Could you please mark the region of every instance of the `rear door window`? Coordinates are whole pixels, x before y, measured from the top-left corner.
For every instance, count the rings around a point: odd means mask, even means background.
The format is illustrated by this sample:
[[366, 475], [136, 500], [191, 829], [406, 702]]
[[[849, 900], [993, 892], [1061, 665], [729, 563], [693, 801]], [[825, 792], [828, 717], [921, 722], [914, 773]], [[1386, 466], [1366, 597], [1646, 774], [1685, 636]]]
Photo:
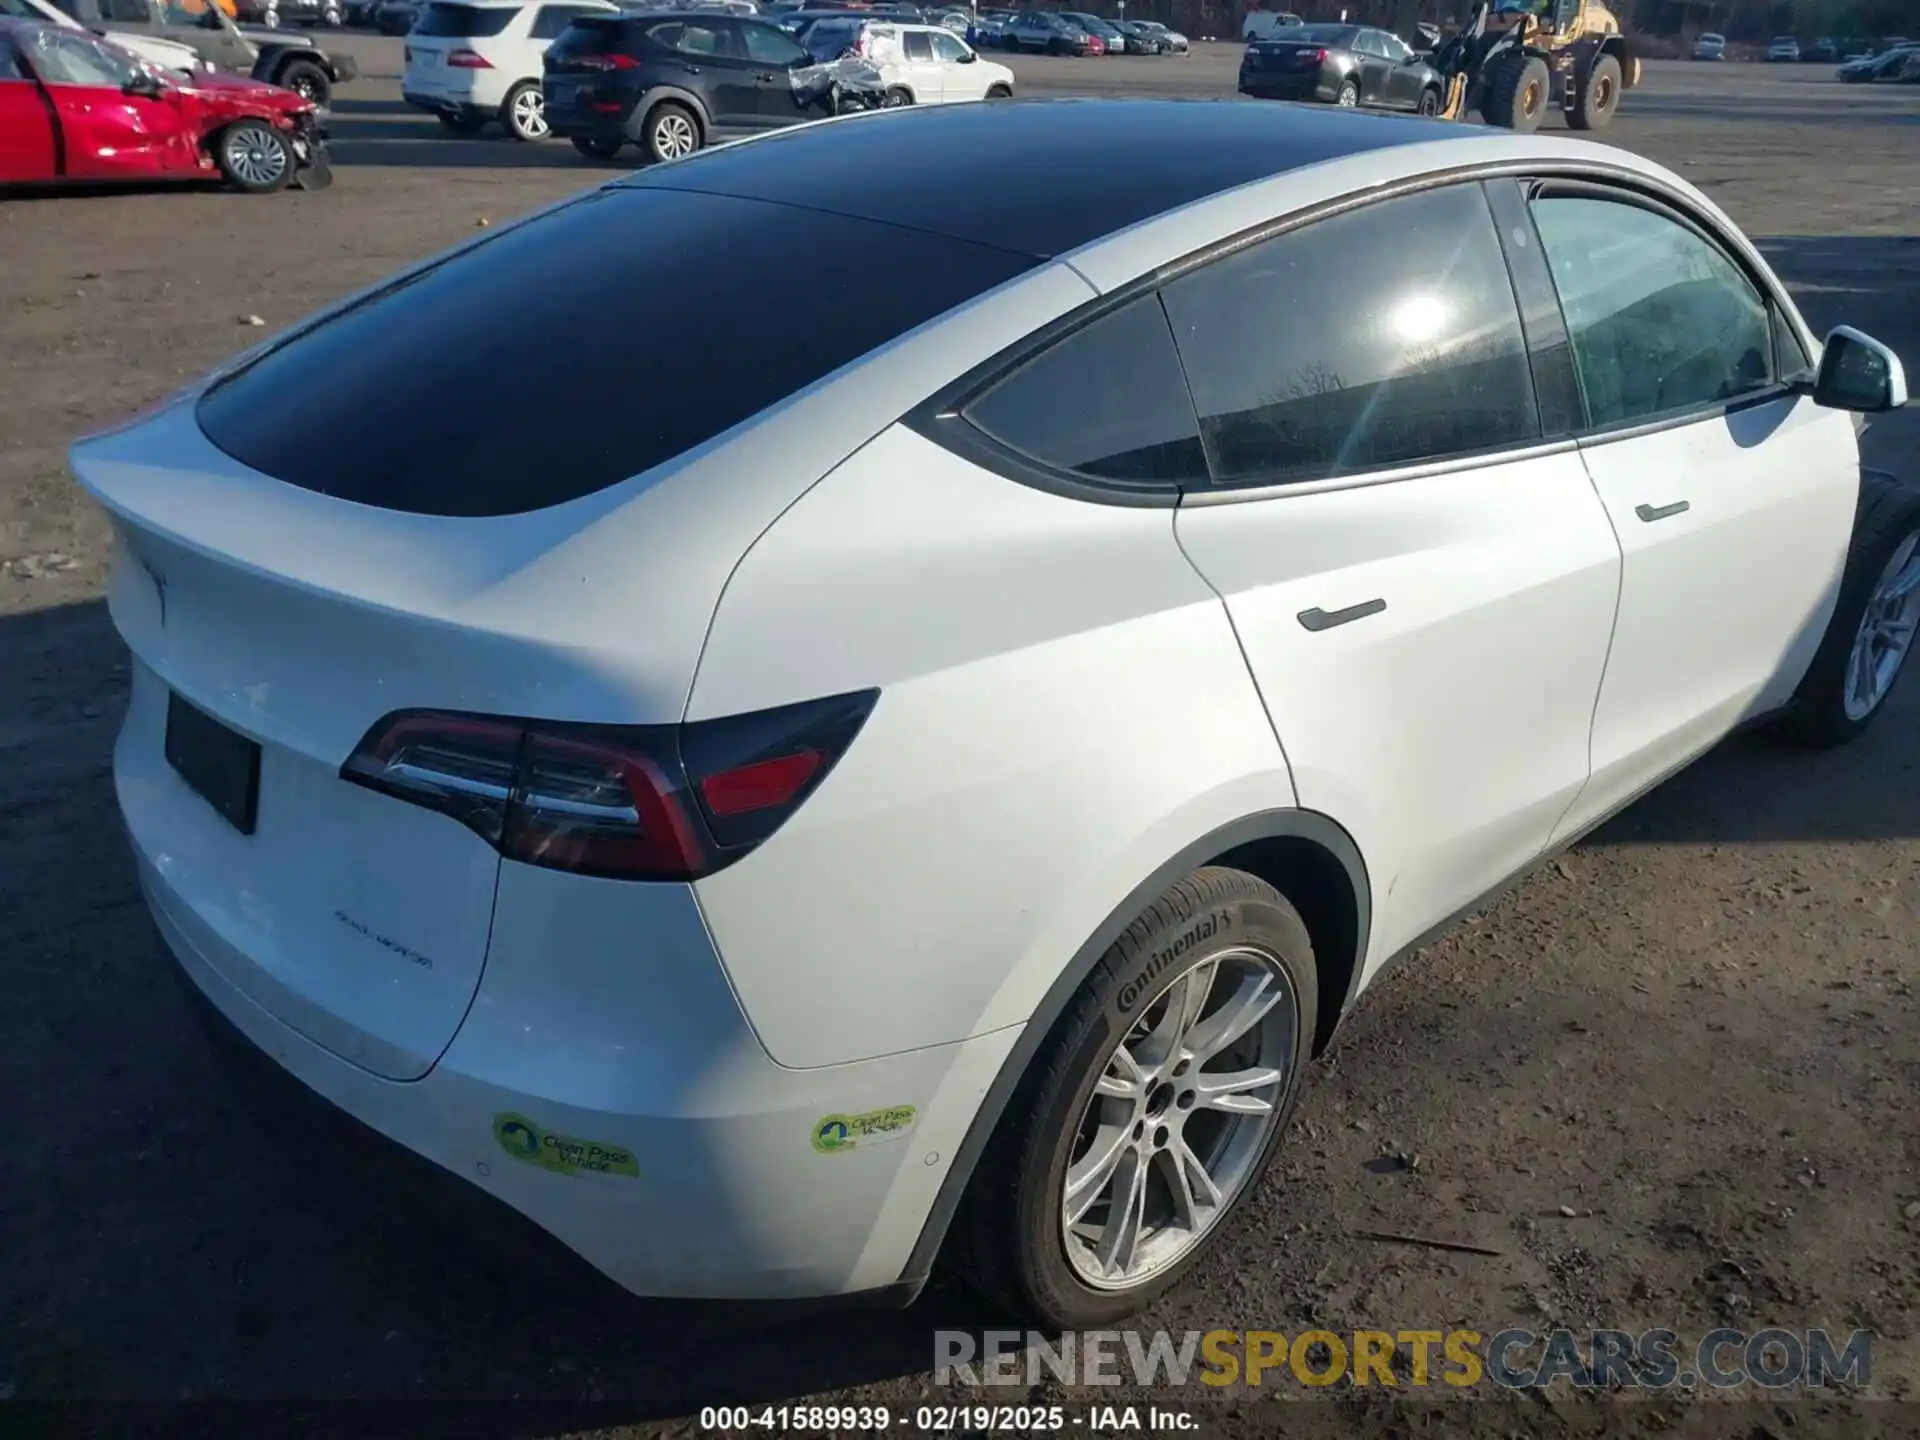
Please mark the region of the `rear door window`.
[[[813, 210], [719, 195], [615, 185], [502, 231], [299, 334], [213, 387], [198, 403], [198, 422], [213, 443], [246, 465], [305, 489], [387, 509], [452, 517], [526, 513], [588, 495], [678, 457], [879, 346], [1034, 266], [1034, 258], [930, 233]], [[742, 276], [758, 285], [762, 303], [743, 303]]]
[[758, 63], [786, 68], [807, 62], [810, 58], [805, 49], [795, 40], [771, 25], [752, 22], [742, 22], [740, 28], [748, 58]]
[[1043, 466], [1102, 481], [1165, 490], [1206, 482], [1206, 470], [1198, 424], [1161, 303], [1149, 294], [1091, 322], [1031, 358], [964, 407], [963, 419], [1000, 445]]
[[1719, 404], [1769, 387], [1774, 379], [1775, 346], [1769, 305], [1746, 274], [1707, 238], [1672, 217], [1635, 204], [1593, 196], [1547, 194], [1532, 201], [1531, 210], [1560, 301], [1592, 425], [1597, 428], [1652, 419]]
[[478, 7], [435, 0], [427, 5], [414, 26], [413, 33], [418, 36], [452, 38], [485, 38], [501, 34], [516, 12], [513, 8], [504, 6]]
[[1313, 481], [1476, 453], [1539, 438], [1540, 426], [1516, 301], [1486, 201], [1477, 186], [1454, 186], [1380, 202], [1264, 240], [1170, 282], [1162, 291], [1200, 419], [1215, 484], [1237, 486]]

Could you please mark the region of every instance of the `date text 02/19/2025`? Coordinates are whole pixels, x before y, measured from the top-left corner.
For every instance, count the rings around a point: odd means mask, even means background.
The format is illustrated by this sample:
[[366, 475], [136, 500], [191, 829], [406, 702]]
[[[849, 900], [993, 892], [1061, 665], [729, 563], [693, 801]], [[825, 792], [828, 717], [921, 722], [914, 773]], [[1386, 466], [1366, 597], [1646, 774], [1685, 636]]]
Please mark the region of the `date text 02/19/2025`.
[[1190, 1432], [1199, 1428], [1196, 1418], [1182, 1409], [1101, 1405], [1083, 1412], [1063, 1406], [1017, 1406], [973, 1404], [934, 1404], [896, 1412], [885, 1406], [784, 1405], [703, 1407], [698, 1416], [701, 1431], [792, 1433], [882, 1433], [893, 1430], [933, 1434], [960, 1433], [1052, 1434], [1092, 1428], [1104, 1431]]

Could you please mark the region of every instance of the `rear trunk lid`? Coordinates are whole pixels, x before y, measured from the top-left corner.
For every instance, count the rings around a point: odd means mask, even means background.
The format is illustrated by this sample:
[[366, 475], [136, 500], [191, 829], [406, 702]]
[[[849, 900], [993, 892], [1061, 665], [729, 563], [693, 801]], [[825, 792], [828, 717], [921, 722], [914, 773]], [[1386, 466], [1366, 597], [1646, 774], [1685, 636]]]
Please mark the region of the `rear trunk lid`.
[[[679, 720], [722, 568], [680, 594], [632, 595], [645, 637], [601, 631], [579, 603], [598, 543], [589, 499], [533, 515], [484, 519], [409, 514], [355, 504], [272, 481], [216, 450], [181, 405], [132, 433], [85, 442], [74, 454], [78, 476], [111, 513], [116, 550], [109, 609], [136, 660], [134, 697], [115, 763], [123, 807], [137, 846], [170, 890], [222, 943], [206, 958], [245, 994], [310, 1039], [384, 1077], [417, 1079], [449, 1044], [476, 990], [485, 956], [500, 857], [484, 840], [454, 820], [340, 780], [340, 767], [381, 717], [411, 707], [646, 723]], [[668, 562], [655, 574], [670, 589], [689, 577]]]
[[424, 79], [461, 80], [460, 70], [478, 68], [481, 60], [490, 65], [500, 59], [501, 36], [517, 12], [507, 6], [478, 6], [434, 0], [423, 11], [405, 39], [405, 68], [410, 75]]
[[1303, 72], [1317, 69], [1325, 56], [1325, 48], [1321, 44], [1295, 41], [1260, 41], [1249, 47], [1248, 60], [1250, 68], [1288, 72]]

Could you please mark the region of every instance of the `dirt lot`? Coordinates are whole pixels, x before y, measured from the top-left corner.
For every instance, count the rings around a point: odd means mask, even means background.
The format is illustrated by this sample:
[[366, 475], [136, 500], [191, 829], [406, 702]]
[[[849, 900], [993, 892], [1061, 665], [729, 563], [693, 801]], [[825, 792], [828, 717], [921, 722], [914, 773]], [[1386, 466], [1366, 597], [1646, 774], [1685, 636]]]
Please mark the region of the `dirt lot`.
[[[0, 1397], [446, 1397], [603, 1402], [588, 1414], [522, 1429], [674, 1419], [716, 1402], [828, 1396], [909, 1407], [928, 1393], [932, 1326], [991, 1323], [958, 1292], [939, 1286], [908, 1316], [854, 1316], [771, 1330], [740, 1313], [630, 1301], [560, 1251], [492, 1213], [448, 1215], [360, 1134], [288, 1086], [223, 1069], [192, 1022], [134, 888], [113, 808], [107, 757], [124, 697], [124, 658], [99, 601], [106, 530], [63, 473], [69, 438], [148, 404], [233, 350], [399, 265], [604, 176], [565, 147], [453, 140], [398, 104], [399, 41], [346, 37], [368, 77], [342, 90], [335, 119], [338, 183], [329, 194], [250, 199], [209, 192], [0, 201], [0, 968], [12, 999], [0, 1020], [0, 1090], [16, 1098], [15, 1142], [0, 1151]], [[1920, 1407], [1871, 1404], [1872, 1396], [1920, 1399], [1920, 963], [1920, 680], [1912, 680], [1870, 739], [1848, 752], [1810, 759], [1753, 740], [1732, 743], [1383, 984], [1320, 1067], [1284, 1155], [1254, 1208], [1192, 1285], [1144, 1319], [1149, 1328], [1389, 1329], [1530, 1324], [1871, 1329], [1879, 1336], [1871, 1394], [1765, 1423], [1904, 1434]], [[1920, 377], [1920, 91], [1837, 87], [1822, 68], [1656, 66], [1611, 137], [1695, 178], [1768, 247], [1819, 326], [1850, 317], [1901, 348]], [[1221, 46], [1188, 60], [1016, 61], [1028, 92], [1230, 93], [1236, 48]], [[1686, 1404], [1674, 1399], [1608, 1413], [1557, 1399], [1469, 1412], [1488, 1432], [1653, 1432]], [[1872, 457], [1920, 478], [1920, 411], [1871, 431]], [[1450, 1254], [1353, 1240], [1354, 1227], [1471, 1240], [1498, 1255]], [[1274, 1407], [1188, 1397], [1217, 1434]], [[512, 375], [474, 374], [475, 401]]]

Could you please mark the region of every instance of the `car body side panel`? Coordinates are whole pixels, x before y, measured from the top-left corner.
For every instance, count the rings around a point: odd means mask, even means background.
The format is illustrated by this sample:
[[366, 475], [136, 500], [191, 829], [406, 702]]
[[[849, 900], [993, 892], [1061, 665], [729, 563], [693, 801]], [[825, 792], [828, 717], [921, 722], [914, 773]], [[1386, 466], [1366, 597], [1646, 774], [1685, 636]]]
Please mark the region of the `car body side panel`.
[[[1456, 472], [1224, 504], [1182, 506], [1178, 527], [1182, 546], [1226, 600], [1290, 761], [1303, 806], [1332, 815], [1354, 836], [1372, 876], [1374, 916], [1365, 971], [1533, 860], [1588, 777], [1588, 737], [1613, 625], [1621, 565], [1618, 545], [1576, 453], [1569, 450]], [[1350, 623], [1308, 627], [1313, 610], [1335, 613], [1378, 605]]]
[[1142, 878], [1195, 836], [1248, 814], [1294, 804], [1286, 767], [1220, 602], [1178, 549], [1169, 508], [1101, 505], [1029, 488], [982, 470], [901, 425], [887, 431], [812, 491], [749, 554], [723, 597], [695, 685], [691, 719], [874, 685], [882, 692], [871, 719], [819, 791], [758, 851], [695, 886], [741, 1003], [776, 1061], [812, 1068], [950, 1041], [1024, 1022], [1070, 958]]
[[1650, 783], [1714, 744], [1744, 719], [1776, 709], [1791, 698], [1822, 639], [1836, 599], [1852, 533], [1858, 494], [1858, 453], [1850, 416], [1816, 407], [1809, 398], [1790, 396], [1633, 438], [1599, 437], [1581, 451], [1596, 493], [1607, 507], [1626, 553], [1619, 614], [1604, 686], [1593, 716], [1591, 782], [1556, 830], [1556, 839], [1577, 834]]
[[197, 169], [197, 150], [188, 129], [198, 107], [178, 94], [157, 99], [125, 95], [107, 86], [53, 84], [46, 87], [58, 113], [64, 138], [66, 177], [77, 179], [123, 179], [189, 173]]
[[[0, 183], [27, 183], [54, 180], [60, 173], [59, 136], [53, 110], [45, 93], [34, 79], [0, 79]], [[10, 45], [10, 41], [0, 36], [0, 46]]]

